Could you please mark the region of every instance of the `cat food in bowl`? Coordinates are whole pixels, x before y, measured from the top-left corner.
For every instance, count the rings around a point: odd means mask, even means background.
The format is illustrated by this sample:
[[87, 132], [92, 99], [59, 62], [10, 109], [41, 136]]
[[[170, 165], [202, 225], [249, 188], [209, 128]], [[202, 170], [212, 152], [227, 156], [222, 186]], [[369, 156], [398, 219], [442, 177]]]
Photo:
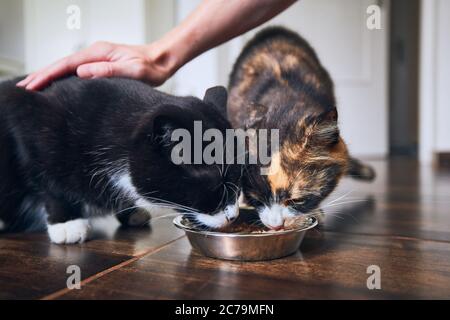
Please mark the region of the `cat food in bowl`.
[[280, 258], [293, 254], [298, 250], [306, 232], [317, 225], [317, 219], [311, 216], [301, 216], [286, 229], [277, 231], [269, 230], [259, 224], [257, 219], [257, 215], [255, 211], [250, 209], [240, 209], [239, 218], [229, 226], [221, 230], [215, 231], [210, 231], [198, 230], [191, 225], [190, 221], [180, 216], [176, 217], [173, 222], [180, 229], [184, 230], [193, 248], [197, 250], [206, 256], [214, 258], [229, 260], [254, 261], [269, 260]]

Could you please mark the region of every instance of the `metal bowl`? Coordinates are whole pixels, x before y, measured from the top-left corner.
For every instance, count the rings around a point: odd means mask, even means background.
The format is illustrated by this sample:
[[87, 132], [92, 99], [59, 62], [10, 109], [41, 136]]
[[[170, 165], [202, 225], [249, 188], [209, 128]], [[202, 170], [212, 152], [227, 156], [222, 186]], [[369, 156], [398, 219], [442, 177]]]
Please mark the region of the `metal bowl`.
[[272, 231], [260, 233], [228, 233], [197, 230], [187, 225], [182, 216], [177, 216], [173, 221], [174, 225], [180, 229], [184, 230], [193, 248], [199, 251], [204, 255], [209, 257], [227, 260], [252, 261], [271, 260], [284, 257], [293, 254], [298, 250], [306, 232], [317, 225], [317, 219], [313, 217], [305, 217], [305, 221], [301, 228], [281, 231]]

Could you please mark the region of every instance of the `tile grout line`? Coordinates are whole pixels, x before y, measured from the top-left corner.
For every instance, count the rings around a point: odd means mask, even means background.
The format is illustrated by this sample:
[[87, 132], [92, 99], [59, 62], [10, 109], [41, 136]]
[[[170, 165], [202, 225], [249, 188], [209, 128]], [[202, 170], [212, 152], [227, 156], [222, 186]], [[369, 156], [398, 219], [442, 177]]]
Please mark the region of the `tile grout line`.
[[[139, 260], [145, 256], [156, 253], [169, 246], [175, 242], [185, 237], [185, 235], [181, 236], [168, 242], [163, 245], [156, 248], [150, 249], [139, 254], [129, 259], [95, 274], [81, 281], [81, 286], [87, 285], [93, 281], [111, 273]], [[38, 300], [54, 300], [72, 291], [72, 289], [65, 288], [45, 296]]]

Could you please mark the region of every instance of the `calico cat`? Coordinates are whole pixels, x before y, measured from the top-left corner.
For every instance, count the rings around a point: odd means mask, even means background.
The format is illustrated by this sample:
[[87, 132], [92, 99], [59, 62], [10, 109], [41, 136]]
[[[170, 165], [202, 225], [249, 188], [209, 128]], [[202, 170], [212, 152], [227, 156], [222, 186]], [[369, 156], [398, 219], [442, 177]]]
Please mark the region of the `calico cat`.
[[[183, 128], [192, 133], [194, 121], [202, 121], [203, 131], [213, 127], [223, 132], [232, 126], [226, 119], [227, 92], [224, 87], [215, 87], [207, 90], [203, 100], [192, 97], [177, 97], [160, 92], [140, 82], [127, 79], [102, 79], [82, 80], [76, 77], [69, 77], [56, 82], [42, 92], [32, 92], [16, 87], [17, 79], [0, 84], [0, 218], [3, 231], [20, 231], [28, 228], [36, 215], [43, 214], [47, 215], [48, 233], [53, 243], [81, 243], [88, 237], [90, 227], [88, 218], [95, 215], [110, 213], [118, 214], [123, 223], [141, 224], [150, 218], [149, 214], [165, 209], [187, 213], [205, 225], [224, 226], [238, 215], [236, 192], [226, 192], [230, 184], [238, 186], [241, 173], [240, 167], [231, 165], [225, 172], [214, 165], [198, 164], [174, 164], [171, 160], [171, 150], [175, 142], [171, 138], [171, 133], [178, 128]], [[131, 213], [140, 214], [138, 219], [127, 220]]]
[[268, 227], [274, 229], [282, 228], [286, 220], [299, 214], [312, 212], [319, 206], [320, 202], [332, 192], [343, 175], [349, 175], [362, 179], [371, 180], [375, 177], [373, 169], [350, 157], [346, 146], [339, 133], [333, 83], [328, 73], [321, 64], [313, 48], [297, 34], [281, 27], [271, 27], [263, 30], [247, 43], [234, 65], [229, 81], [228, 116], [234, 128], [279, 129], [280, 146], [278, 151], [272, 152], [268, 175], [260, 175], [260, 165], [247, 165], [242, 185], [245, 202], [257, 208], [261, 221]]

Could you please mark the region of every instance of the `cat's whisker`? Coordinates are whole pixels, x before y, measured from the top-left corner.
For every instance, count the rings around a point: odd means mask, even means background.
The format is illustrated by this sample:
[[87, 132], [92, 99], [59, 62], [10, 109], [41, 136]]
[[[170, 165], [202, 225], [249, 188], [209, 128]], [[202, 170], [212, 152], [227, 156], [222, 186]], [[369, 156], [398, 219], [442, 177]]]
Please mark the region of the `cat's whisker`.
[[[329, 216], [338, 218], [344, 220], [346, 216], [349, 216], [354, 222], [358, 222], [358, 221], [351, 213], [338, 209], [333, 211], [329, 209], [324, 209], [326, 210], [323, 210], [325, 216]], [[343, 216], [345, 217], [342, 217]]]
[[216, 163], [215, 165], [215, 169], [216, 167], [218, 171], [220, 176], [222, 177], [223, 176], [222, 173], [221, 169]]
[[327, 205], [334, 203], [344, 198], [353, 192], [355, 190], [351, 190], [349, 191], [343, 195], [331, 201], [326, 204]]
[[180, 213], [174, 213], [170, 214], [166, 214], [161, 216], [154, 216], [154, 217], [152, 216], [151, 220], [154, 221], [160, 219], [175, 217], [180, 215]]
[[324, 213], [324, 215], [334, 217], [332, 218], [337, 218], [341, 220], [345, 220], [345, 218], [340, 216], [336, 214], [328, 213]]
[[235, 198], [238, 199], [239, 195], [237, 190], [236, 190], [231, 187], [231, 189], [235, 195]]
[[119, 214], [128, 210], [136, 209], [140, 209], [143, 207], [139, 206], [129, 206], [131, 207], [127, 207], [118, 211], [113, 212], [113, 215], [119, 215]]
[[146, 193], [141, 194], [144, 196], [148, 196], [149, 194], [153, 194], [158, 192], [156, 189], [155, 191], [151, 191]]
[[234, 189], [237, 194], [240, 189], [237, 185], [231, 182], [226, 182], [226, 184], [227, 184], [235, 188], [236, 189]]
[[216, 211], [221, 207], [223, 202], [225, 201], [226, 193], [226, 187], [224, 183], [222, 186], [224, 190], [222, 194], [221, 200], [219, 202], [217, 206], [214, 211]]
[[332, 203], [334, 204], [322, 206], [323, 209], [335, 206], [347, 204], [354, 203], [362, 202], [366, 202], [369, 200], [365, 199], [362, 199], [358, 200], [353, 200], [345, 201], [337, 203]]
[[158, 201], [161, 203], [163, 203], [171, 205], [177, 208], [178, 208], [193, 212], [197, 212], [198, 210], [195, 209], [190, 207], [172, 202], [171, 201], [158, 198], [152, 197], [145, 197], [145, 199], [152, 201]]

